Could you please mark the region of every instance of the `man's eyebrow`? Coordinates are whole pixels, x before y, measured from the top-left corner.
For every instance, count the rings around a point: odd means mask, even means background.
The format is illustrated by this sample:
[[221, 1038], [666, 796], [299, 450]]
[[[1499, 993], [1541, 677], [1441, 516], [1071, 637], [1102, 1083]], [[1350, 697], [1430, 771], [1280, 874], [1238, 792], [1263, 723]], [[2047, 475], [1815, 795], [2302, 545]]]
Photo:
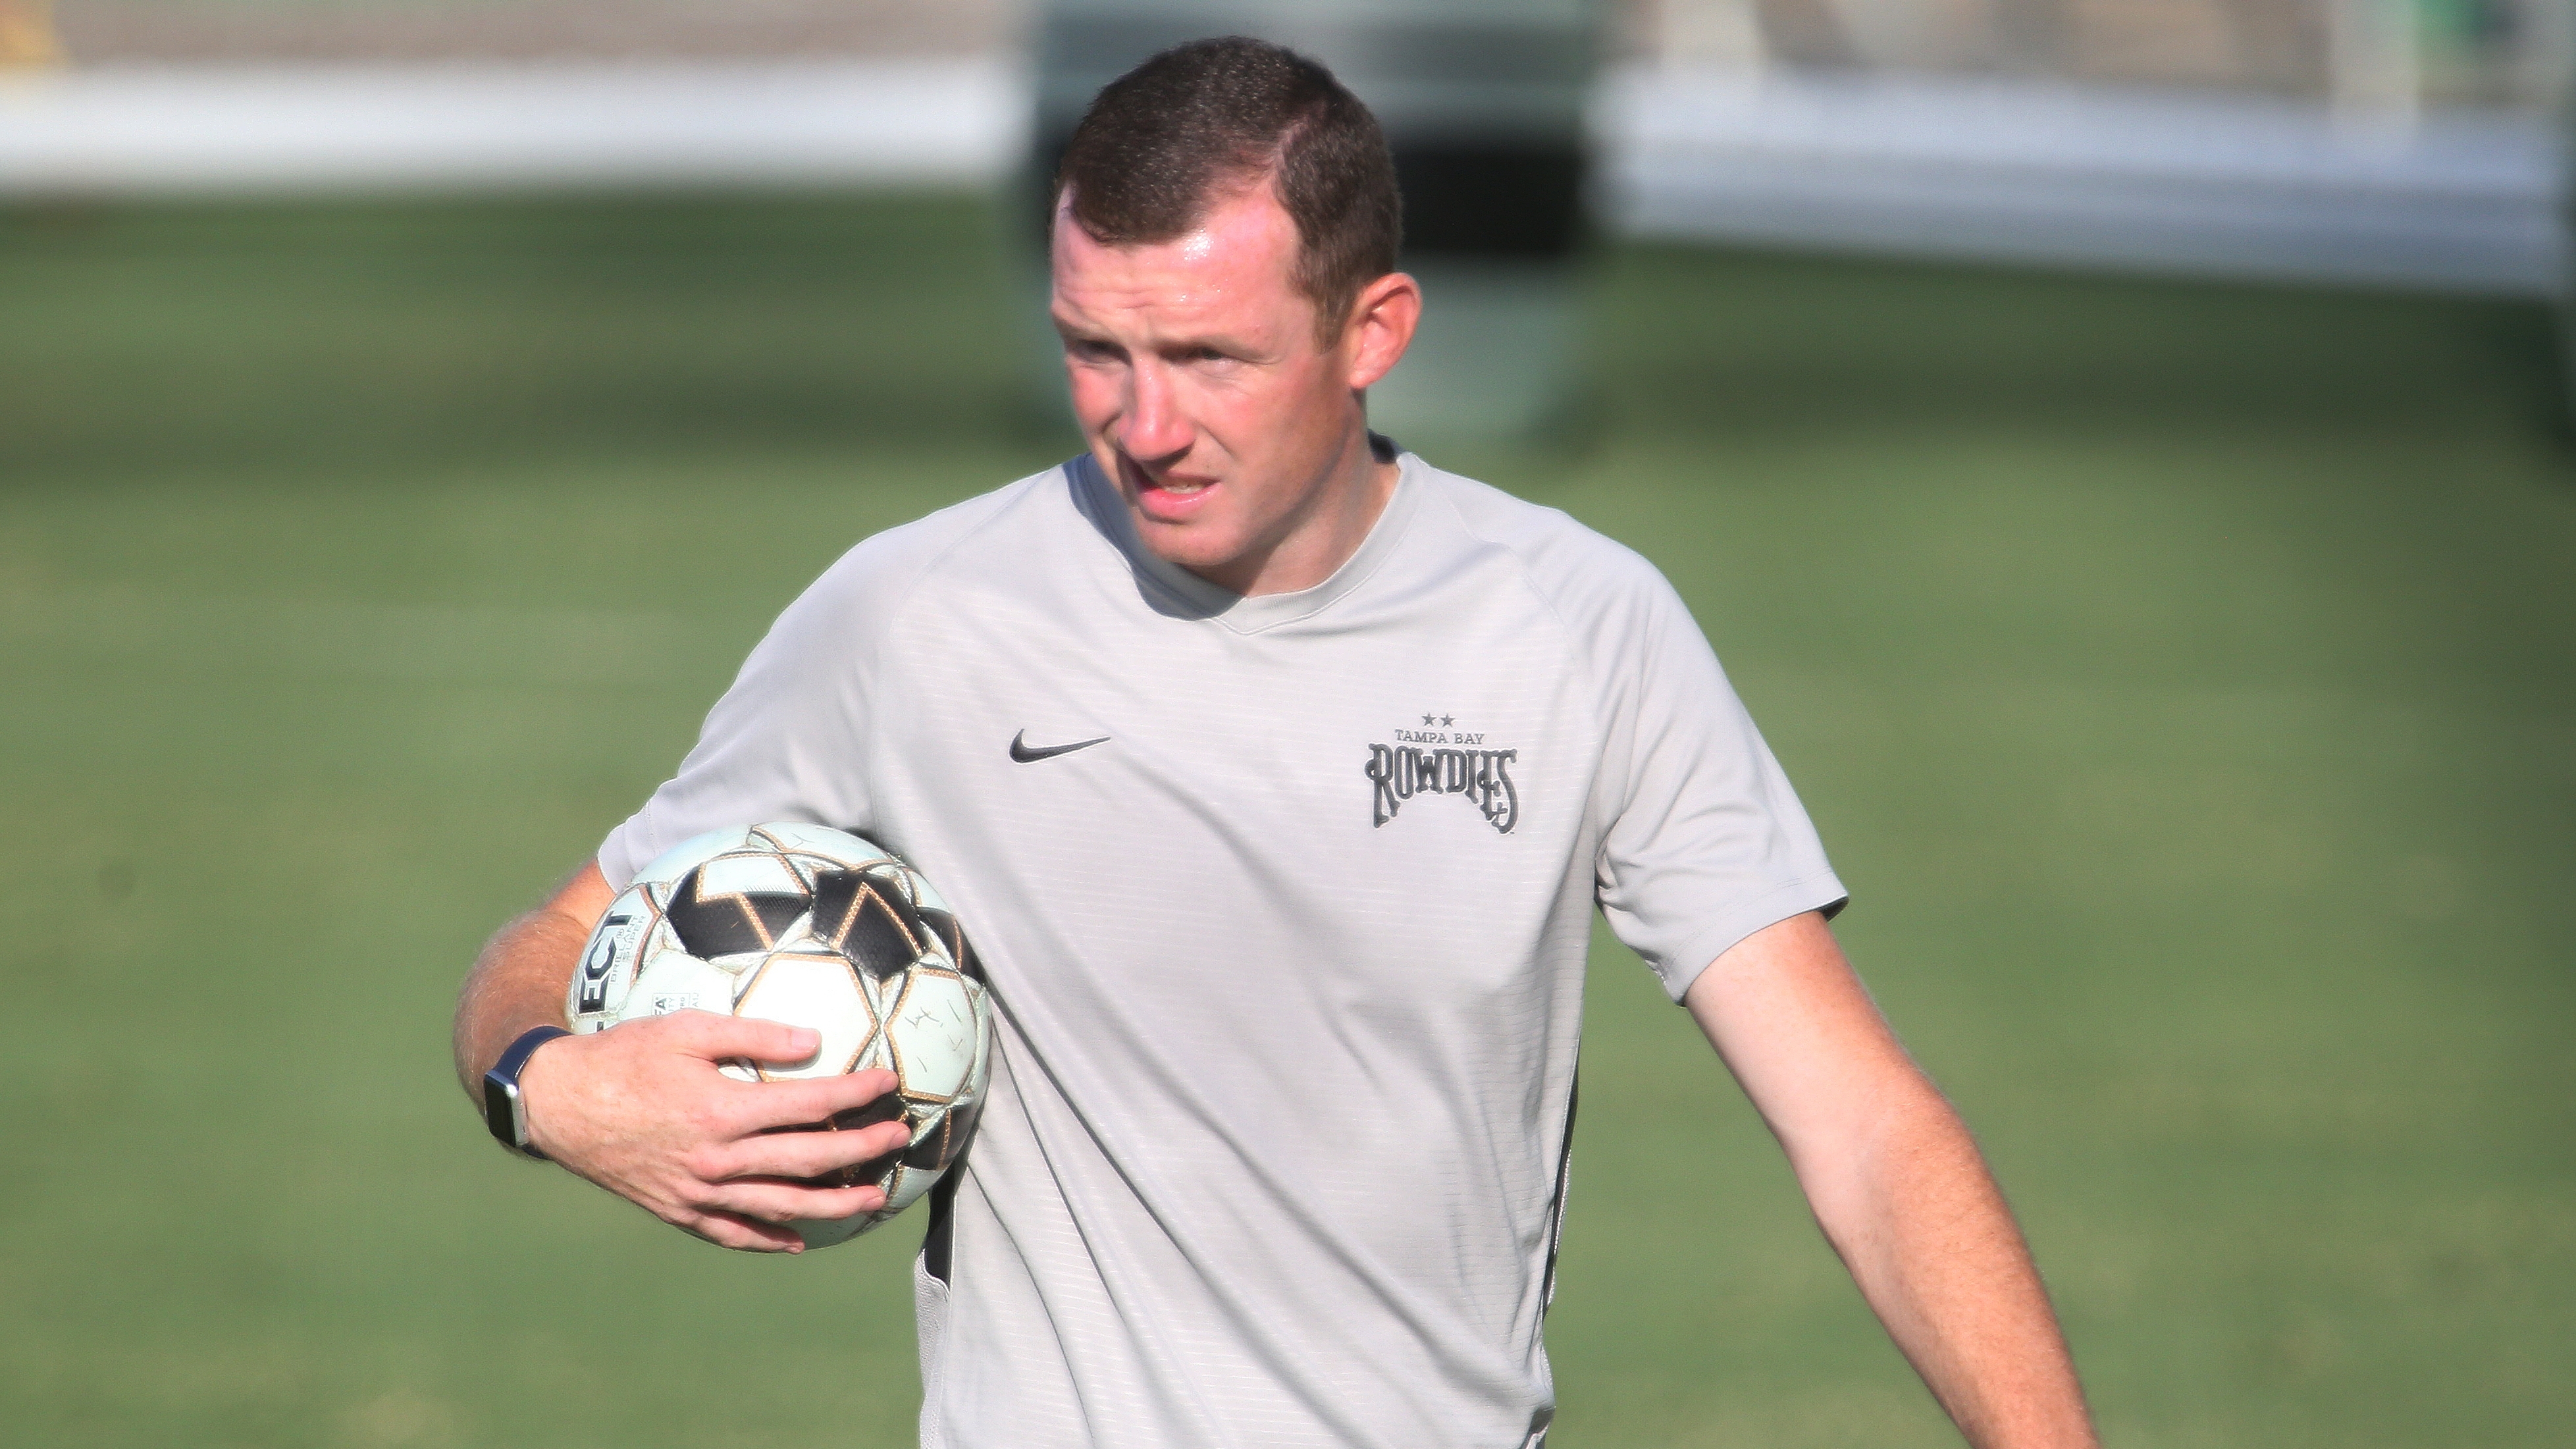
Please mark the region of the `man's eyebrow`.
[[1266, 352], [1253, 338], [1226, 334], [1202, 334], [1158, 340], [1154, 345], [1157, 352], [1167, 355], [1198, 352], [1211, 352], [1230, 357], [1249, 359], [1265, 356]]
[[[1230, 357], [1249, 358], [1261, 355], [1261, 351], [1247, 339], [1219, 334], [1159, 338], [1146, 345], [1153, 354], [1167, 356], [1208, 352]], [[1126, 349], [1127, 344], [1071, 319], [1050, 312], [1050, 322], [1061, 338], [1070, 342], [1094, 343]]]

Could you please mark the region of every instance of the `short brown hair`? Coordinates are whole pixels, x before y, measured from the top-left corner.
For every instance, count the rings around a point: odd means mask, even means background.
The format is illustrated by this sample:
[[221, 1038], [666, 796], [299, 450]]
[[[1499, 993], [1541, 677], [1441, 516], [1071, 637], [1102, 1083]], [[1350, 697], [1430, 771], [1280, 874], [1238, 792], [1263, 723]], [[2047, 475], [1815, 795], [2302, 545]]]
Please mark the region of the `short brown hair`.
[[1051, 192], [1057, 204], [1072, 190], [1072, 218], [1092, 239], [1109, 245], [1162, 243], [1194, 229], [1223, 191], [1269, 180], [1297, 228], [1300, 245], [1292, 282], [1317, 308], [1319, 334], [1327, 345], [1337, 339], [1360, 288], [1396, 269], [1402, 234], [1402, 207], [1389, 148], [1373, 114], [1323, 66], [1280, 45], [1240, 36], [1195, 41], [1162, 51], [1102, 89], [1069, 139]]

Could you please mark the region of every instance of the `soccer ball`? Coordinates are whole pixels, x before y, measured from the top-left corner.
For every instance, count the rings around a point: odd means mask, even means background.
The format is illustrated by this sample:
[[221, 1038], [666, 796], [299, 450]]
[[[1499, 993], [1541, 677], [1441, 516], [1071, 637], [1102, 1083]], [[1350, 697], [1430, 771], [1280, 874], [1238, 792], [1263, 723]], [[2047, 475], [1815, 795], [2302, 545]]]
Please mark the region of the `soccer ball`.
[[610, 906], [591, 935], [567, 993], [567, 1018], [576, 1034], [688, 1008], [811, 1026], [823, 1042], [813, 1061], [790, 1069], [730, 1060], [720, 1070], [746, 1081], [815, 1077], [882, 1067], [898, 1075], [897, 1089], [863, 1107], [795, 1130], [851, 1129], [903, 1118], [912, 1126], [908, 1147], [812, 1181], [827, 1186], [877, 1185], [888, 1195], [883, 1209], [844, 1221], [802, 1220], [792, 1225], [809, 1247], [829, 1246], [864, 1232], [920, 1199], [958, 1159], [982, 1106], [990, 1058], [991, 1004], [982, 969], [955, 917], [926, 879], [894, 855], [857, 836], [809, 823], [772, 823], [699, 835], [655, 859]]

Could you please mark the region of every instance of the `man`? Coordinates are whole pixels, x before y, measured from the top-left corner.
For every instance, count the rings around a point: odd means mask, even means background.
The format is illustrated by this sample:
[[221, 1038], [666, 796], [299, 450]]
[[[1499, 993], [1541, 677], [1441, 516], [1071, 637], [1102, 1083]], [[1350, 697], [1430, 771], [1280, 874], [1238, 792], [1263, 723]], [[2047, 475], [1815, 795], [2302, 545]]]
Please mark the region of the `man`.
[[873, 1210], [876, 1192], [793, 1181], [891, 1150], [903, 1129], [763, 1135], [864, 1104], [886, 1075], [750, 1086], [717, 1075], [721, 1058], [802, 1059], [811, 1034], [691, 1012], [547, 1042], [579, 944], [619, 884], [694, 832], [782, 817], [842, 825], [899, 850], [939, 883], [973, 933], [1000, 1006], [995, 1075], [977, 1139], [917, 1268], [927, 1445], [1532, 1446], [1545, 1436], [1554, 1400], [1542, 1340], [1569, 1139], [1582, 965], [1595, 904], [1695, 1016], [1780, 1137], [1823, 1226], [1887, 1326], [1972, 1442], [1989, 1446], [2091, 1443], [2073, 1372], [2020, 1238], [1962, 1125], [1890, 1037], [1823, 924], [1844, 897], [1799, 806], [1679, 600], [1643, 560], [1558, 515], [1442, 472], [1367, 432], [1364, 394], [1404, 353], [1423, 299], [1395, 264], [1400, 213], [1385, 145], [1367, 111], [1320, 68], [1274, 46], [1227, 39], [1167, 51], [1104, 90], [1067, 150], [1053, 231], [1053, 311], [1088, 452], [1074, 462], [861, 543], [781, 616], [678, 771], [548, 905], [505, 928], [479, 962], [457, 1017], [458, 1064], [469, 1085], [504, 1058], [525, 1114], [495, 1129], [716, 1243], [793, 1252], [784, 1221]]

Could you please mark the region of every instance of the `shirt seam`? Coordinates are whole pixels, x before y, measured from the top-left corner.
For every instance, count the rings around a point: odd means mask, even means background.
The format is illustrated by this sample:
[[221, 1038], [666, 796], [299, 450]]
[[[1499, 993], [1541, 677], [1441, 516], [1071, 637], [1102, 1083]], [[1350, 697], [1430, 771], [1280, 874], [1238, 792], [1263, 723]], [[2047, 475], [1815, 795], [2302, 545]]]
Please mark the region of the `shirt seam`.
[[[910, 610], [916, 605], [931, 575], [945, 564], [958, 552], [1041, 495], [1047, 477], [1063, 478], [1063, 464], [1018, 482], [1019, 493], [924, 558], [900, 586], [895, 604], [884, 613], [882, 624], [872, 629], [857, 680], [864, 701], [876, 692], [884, 650]], [[861, 779], [868, 779], [882, 733], [882, 711], [870, 706], [862, 736], [852, 744], [858, 753]], [[879, 793], [871, 779], [867, 792], [872, 810]]]
[[1045, 478], [1063, 476], [1062, 464], [1051, 470], [1021, 481], [1016, 486], [1022, 490], [1021, 496], [1011, 499], [925, 558], [901, 585], [896, 603], [886, 612], [884, 625], [873, 632], [867, 664], [871, 677], [887, 641], [917, 601], [930, 575], [946, 564], [954, 554], [1029, 503], [1039, 493]]
[[[1026, 494], [1035, 492], [1048, 473], [1024, 477], [980, 497], [986, 500], [1020, 487], [1024, 496], [1007, 500], [914, 565], [911, 576], [897, 586], [898, 601], [883, 616], [883, 623], [869, 628], [861, 646], [864, 652], [851, 663], [863, 691], [872, 683], [888, 636], [914, 603], [926, 577], [962, 547], [1026, 503]], [[838, 559], [781, 611], [781, 619], [808, 599], [814, 591], [857, 552], [892, 533], [927, 522], [927, 517], [865, 536], [849, 546]], [[611, 829], [592, 858], [606, 876], [605, 849], [660, 796], [659, 786], [635, 813]], [[855, 742], [864, 760], [875, 739], [877, 728], [872, 710], [862, 738]], [[634, 864], [628, 873], [629, 881], [649, 860]], [[980, 499], [967, 499], [951, 507], [966, 508]], [[621, 848], [630, 857], [634, 852], [621, 842]], [[834, 822], [841, 827], [857, 822]], [[1049, 472], [1061, 474], [1061, 466]]]
[[[1512, 560], [1519, 585], [1540, 605], [1564, 639], [1570, 654], [1580, 661], [1593, 687], [1587, 690], [1587, 708], [1594, 737], [1593, 780], [1587, 782], [1585, 801], [1588, 809], [1591, 787], [1597, 781], [1601, 765], [1601, 747], [1609, 738], [1597, 659], [1567, 618], [1556, 600], [1536, 581], [1534, 564], [1519, 547], [1481, 532], [1461, 511], [1446, 487], [1439, 496], [1462, 532], [1482, 545], [1499, 550]], [[1591, 866], [1597, 887], [1603, 851], [1607, 848], [1610, 833], [1605, 822], [1594, 848]], [[1547, 510], [1577, 527], [1584, 526], [1560, 509]], [[1649, 629], [1660, 628], [1659, 622], [1649, 617]]]

